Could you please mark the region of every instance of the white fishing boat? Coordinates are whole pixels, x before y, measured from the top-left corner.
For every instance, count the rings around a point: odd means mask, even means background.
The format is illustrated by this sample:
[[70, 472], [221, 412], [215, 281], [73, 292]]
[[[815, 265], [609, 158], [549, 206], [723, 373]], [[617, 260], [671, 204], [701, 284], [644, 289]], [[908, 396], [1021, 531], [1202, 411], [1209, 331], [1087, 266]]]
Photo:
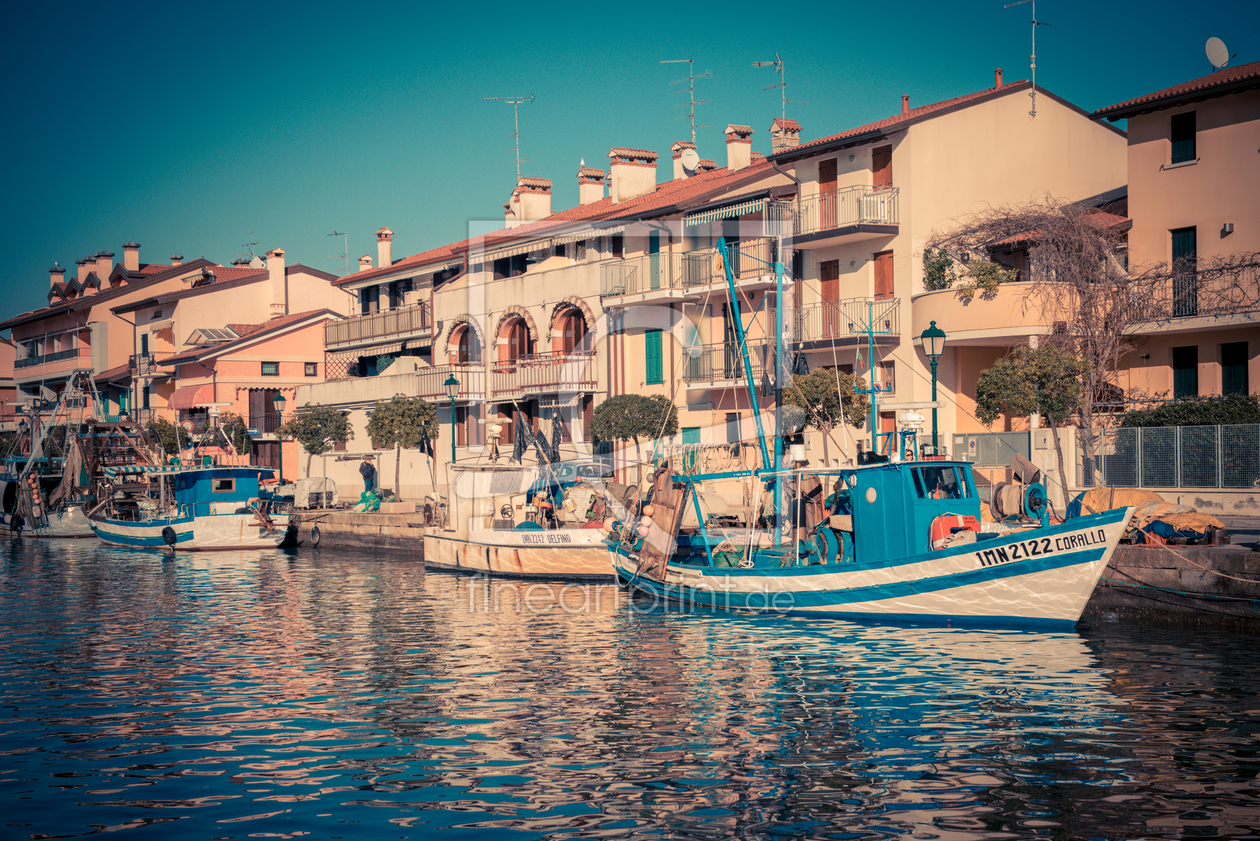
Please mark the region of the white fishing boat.
[[[731, 478], [691, 473], [677, 458], [654, 474], [650, 501], [639, 518], [623, 524], [608, 540], [619, 582], [657, 598], [714, 608], [815, 614], [865, 620], [1018, 625], [1069, 625], [1078, 621], [1134, 511], [1127, 507], [1052, 524], [1044, 486], [1030, 482], [1022, 492], [1020, 524], [984, 527], [971, 465], [957, 460], [895, 461], [838, 469], [785, 469], [778, 465], [782, 439], [776, 434], [771, 450], [758, 426], [763, 468], [749, 473], [765, 485], [763, 510], [749, 512], [738, 529], [714, 529], [696, 490], [709, 478]], [[683, 512], [694, 510], [694, 525], [685, 527]], [[731, 301], [738, 301], [728, 267]], [[743, 327], [737, 316], [737, 332], [743, 349]], [[757, 413], [755, 382], [748, 387]], [[774, 265], [781, 284], [782, 265]], [[725, 263], [725, 243], [718, 244]]]

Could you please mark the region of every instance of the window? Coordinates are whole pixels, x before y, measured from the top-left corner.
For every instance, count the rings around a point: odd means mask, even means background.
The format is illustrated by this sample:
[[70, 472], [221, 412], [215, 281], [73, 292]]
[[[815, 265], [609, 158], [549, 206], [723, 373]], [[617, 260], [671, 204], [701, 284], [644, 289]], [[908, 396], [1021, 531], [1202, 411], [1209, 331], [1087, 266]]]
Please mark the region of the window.
[[663, 369], [663, 335], [661, 329], [649, 329], [644, 333], [646, 369], [646, 384], [664, 384]]
[[554, 256], [562, 257], [566, 256], [566, 244], [556, 244], [554, 247]]
[[163, 310], [155, 310], [152, 314], [151, 318], [158, 319], [162, 318], [163, 314]]
[[1221, 345], [1222, 387], [1222, 395], [1249, 393], [1248, 370], [1248, 342], [1225, 343]]
[[279, 362], [261, 362], [261, 376], [279, 376]]
[[141, 343], [141, 349], [140, 351], [142, 356], [147, 356], [149, 352], [149, 333], [144, 333], [140, 335]]
[[876, 188], [888, 188], [892, 186], [892, 174], [891, 159], [892, 151], [891, 146], [875, 147], [872, 151], [872, 185]]
[[891, 393], [895, 391], [895, 363], [890, 361], [879, 363], [880, 391], [886, 393]]
[[342, 440], [335, 440], [333, 443], [333, 452], [344, 452], [347, 450], [347, 446], [346, 441]]
[[1171, 231], [1171, 260], [1174, 273], [1173, 284], [1173, 315], [1179, 317], [1188, 317], [1197, 315], [1197, 228], [1191, 227]]
[[739, 443], [741, 439], [740, 436], [740, 417], [739, 413], [728, 413], [725, 414], [726, 439], [727, 443]]
[[379, 307], [379, 287], [371, 286], [360, 290], [360, 306], [361, 314], [365, 315], [377, 312]]
[[318, 363], [314, 362], [304, 362], [305, 376], [310, 377], [314, 377], [318, 376]]
[[217, 493], [232, 492], [235, 490], [235, 482], [234, 478], [217, 478], [213, 480], [213, 492]]
[[1187, 113], [1172, 115], [1171, 120], [1171, 163], [1175, 164], [1196, 160], [1196, 113], [1192, 111]]
[[1173, 390], [1175, 398], [1198, 396], [1199, 391], [1198, 384], [1198, 371], [1197, 346], [1172, 347]]
[[616, 234], [611, 236], [611, 249], [613, 258], [619, 259], [624, 257], [624, 234]]

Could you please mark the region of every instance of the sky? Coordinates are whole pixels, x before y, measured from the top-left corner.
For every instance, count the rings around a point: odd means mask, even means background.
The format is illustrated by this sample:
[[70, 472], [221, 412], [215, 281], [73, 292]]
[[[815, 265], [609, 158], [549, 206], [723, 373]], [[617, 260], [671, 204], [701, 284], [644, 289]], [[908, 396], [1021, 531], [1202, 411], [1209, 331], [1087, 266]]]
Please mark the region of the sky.
[[[802, 123], [804, 142], [896, 114], [906, 93], [913, 107], [991, 87], [998, 66], [1007, 82], [1029, 78], [1032, 5], [1005, 8], [1001, 0], [846, 4], [822, 3], [613, 4], [376, 3], [244, 3], [21, 4], [7, 12], [3, 61], [3, 228], [10, 252], [0, 275], [4, 317], [44, 306], [54, 261], [73, 274], [76, 260], [105, 248], [121, 263], [123, 242], [140, 242], [141, 261], [167, 263], [171, 254], [229, 264], [236, 257], [283, 247], [287, 259], [340, 275], [364, 253], [376, 258], [375, 231], [385, 225], [394, 231], [394, 259], [466, 237], [471, 221], [499, 220], [516, 178], [512, 105], [485, 97], [535, 96], [519, 108], [521, 173], [553, 180], [553, 211], [576, 205], [579, 161], [604, 169], [612, 146], [653, 149], [662, 155], [658, 181], [670, 178], [669, 144], [690, 138], [684, 64], [660, 64], [661, 60], [694, 59], [696, 115], [699, 154], [725, 164], [722, 129], [730, 123], [753, 126], [753, 150], [770, 152], [769, 122], [782, 113], [778, 74], [753, 63], [784, 59], [789, 117]], [[1260, 60], [1260, 3], [1250, 0], [1175, 5], [1164, 0], [1040, 0], [1036, 43], [1037, 84], [1089, 111], [1211, 73], [1203, 46], [1211, 35], [1225, 40], [1235, 65]]]

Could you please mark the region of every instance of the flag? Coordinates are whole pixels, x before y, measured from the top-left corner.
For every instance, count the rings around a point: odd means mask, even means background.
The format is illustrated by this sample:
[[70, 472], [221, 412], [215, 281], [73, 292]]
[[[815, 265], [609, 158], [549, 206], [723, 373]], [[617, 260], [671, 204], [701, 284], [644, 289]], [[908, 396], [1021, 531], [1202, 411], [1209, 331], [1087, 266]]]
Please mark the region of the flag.
[[512, 460], [520, 464], [526, 449], [526, 437], [527, 431], [523, 421], [523, 416], [519, 413], [516, 418], [516, 427], [513, 446]]

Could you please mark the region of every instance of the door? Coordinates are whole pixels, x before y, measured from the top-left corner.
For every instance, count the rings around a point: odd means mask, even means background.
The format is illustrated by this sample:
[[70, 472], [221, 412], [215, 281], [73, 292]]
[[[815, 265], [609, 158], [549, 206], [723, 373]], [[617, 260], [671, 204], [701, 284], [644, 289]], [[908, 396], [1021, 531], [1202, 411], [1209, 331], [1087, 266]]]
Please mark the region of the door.
[[837, 224], [837, 159], [827, 159], [819, 162], [819, 229], [835, 228]]
[[1192, 227], [1171, 231], [1171, 255], [1174, 274], [1173, 283], [1173, 307], [1175, 316], [1197, 316], [1197, 229]]
[[699, 427], [686, 427], [681, 430], [682, 436], [682, 442], [684, 446], [684, 469], [689, 472], [693, 471], [697, 462], [697, 452], [701, 440]]
[[823, 261], [820, 265], [820, 277], [822, 301], [821, 306], [821, 314], [822, 338], [828, 338], [840, 335], [839, 284], [839, 260]]
[[874, 254], [874, 298], [879, 299], [887, 299], [893, 296], [894, 287], [893, 266], [893, 252], [887, 251]]
[[650, 288], [655, 290], [660, 288], [660, 234], [656, 231], [652, 231], [649, 235], [648, 251], [649, 255], [649, 266]]
[[872, 186], [877, 189], [884, 189], [892, 187], [891, 146], [885, 146], [872, 149]]

